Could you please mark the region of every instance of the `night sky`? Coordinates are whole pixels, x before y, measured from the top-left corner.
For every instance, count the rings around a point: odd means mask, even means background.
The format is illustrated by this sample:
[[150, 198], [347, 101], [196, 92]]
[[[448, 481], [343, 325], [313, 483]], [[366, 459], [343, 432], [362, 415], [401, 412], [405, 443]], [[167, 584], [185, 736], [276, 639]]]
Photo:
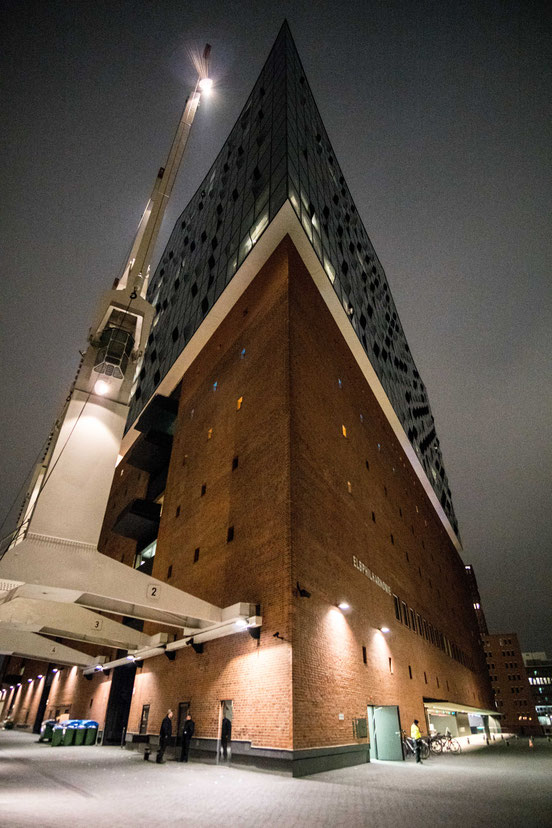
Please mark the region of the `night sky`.
[[[155, 262], [176, 219], [212, 163], [244, 103], [286, 16], [326, 127], [356, 203], [385, 271], [417, 366], [428, 389], [462, 537], [465, 561], [474, 565], [491, 631], [517, 631], [523, 649], [552, 651], [551, 594], [552, 347], [551, 228], [551, 5], [547, 2], [386, 0], [375, 2], [200, 2], [196, 0], [75, 0], [39, 2], [4, 0], [2, 8], [1, 296], [1, 418], [4, 449], [0, 480], [0, 520], [6, 514], [56, 417], [76, 371], [96, 301], [120, 271], [159, 167], [163, 164], [187, 94], [195, 78], [187, 52], [210, 41], [216, 94], [199, 109], [185, 161], [167, 214]], [[1, 534], [13, 525], [14, 511]]]

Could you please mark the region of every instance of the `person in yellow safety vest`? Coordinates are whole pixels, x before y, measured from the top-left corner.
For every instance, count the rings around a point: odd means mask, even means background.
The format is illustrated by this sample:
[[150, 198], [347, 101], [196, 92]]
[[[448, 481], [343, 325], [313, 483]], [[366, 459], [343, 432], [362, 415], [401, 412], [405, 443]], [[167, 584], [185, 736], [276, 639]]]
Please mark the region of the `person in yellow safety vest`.
[[422, 762], [420, 753], [421, 751], [421, 742], [422, 736], [421, 732], [419, 728], [419, 720], [414, 719], [413, 723], [411, 727], [411, 739], [413, 740], [416, 758], [416, 762], [421, 764]]

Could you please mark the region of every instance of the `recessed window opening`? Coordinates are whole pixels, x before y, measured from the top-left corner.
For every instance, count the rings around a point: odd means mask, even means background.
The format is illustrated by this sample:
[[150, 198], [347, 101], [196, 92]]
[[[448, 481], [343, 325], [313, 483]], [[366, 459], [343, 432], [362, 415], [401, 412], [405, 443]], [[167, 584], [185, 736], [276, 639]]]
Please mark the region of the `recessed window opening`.
[[194, 563], [195, 563], [199, 560], [200, 548], [196, 548], [194, 552]]
[[213, 430], [212, 428], [209, 428], [207, 434], [207, 440], [209, 440], [212, 438]]
[[350, 481], [347, 481], [347, 487], [348, 493], [352, 494], [352, 486]]
[[213, 384], [213, 391], [216, 391], [218, 387], [218, 381], [215, 381]]
[[342, 425], [342, 433], [343, 437], [347, 438], [347, 430], [345, 425]]
[[188, 456], [189, 455], [185, 454], [182, 461], [182, 465], [185, 466], [187, 462], [188, 458]]
[[368, 460], [365, 461], [366, 468], [368, 471], [370, 467], [369, 462]]
[[230, 526], [229, 528], [228, 526], [227, 537], [227, 543], [233, 541], [234, 537], [234, 526]]
[[173, 567], [171, 563], [171, 565], [169, 565], [167, 572], [167, 579], [171, 579]]
[[400, 601], [398, 597], [398, 596], [393, 594], [393, 597], [395, 613], [397, 620], [401, 621], [401, 616]]
[[207, 488], [206, 483], [203, 483], [201, 487], [201, 497], [203, 497], [205, 495], [206, 491]]
[[362, 413], [360, 413], [360, 422], [363, 423], [364, 421], [364, 417]]
[[426, 673], [424, 670], [424, 679], [426, 685], [428, 682]]
[[338, 380], [338, 386], [341, 390], [343, 386], [342, 385], [342, 381], [339, 377]]
[[238, 468], [239, 458], [238, 456], [235, 456], [232, 461], [232, 470], [234, 470]]
[[246, 350], [247, 349], [243, 348], [240, 353], [240, 358], [243, 359], [244, 359], [246, 354]]
[[393, 674], [393, 668], [392, 659], [390, 656], [388, 659], [389, 674]]
[[243, 400], [243, 396], [240, 396], [237, 400], [236, 406], [236, 410], [240, 410], [242, 406]]
[[408, 667], [409, 674], [409, 678], [412, 679], [413, 677], [412, 673], [412, 669], [410, 665]]
[[372, 511], [372, 520], [375, 524], [376, 521], [376, 518], [375, 513], [376, 512]]
[[180, 510], [181, 508], [179, 504], [176, 508], [175, 515], [175, 517], [179, 517], [180, 513]]
[[394, 545], [394, 538], [393, 534], [390, 534], [390, 536], [391, 544]]
[[365, 664], [367, 664], [367, 653], [366, 646], [362, 646], [362, 650], [363, 662]]

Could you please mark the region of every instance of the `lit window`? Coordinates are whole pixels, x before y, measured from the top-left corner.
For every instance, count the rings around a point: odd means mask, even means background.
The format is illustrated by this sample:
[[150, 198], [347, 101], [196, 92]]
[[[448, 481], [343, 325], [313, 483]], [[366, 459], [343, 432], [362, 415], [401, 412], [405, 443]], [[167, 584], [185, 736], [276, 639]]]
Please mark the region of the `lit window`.
[[243, 348], [240, 353], [240, 358], [243, 359], [244, 359], [246, 354], [246, 350], [247, 349]]
[[213, 430], [212, 428], [209, 428], [207, 434], [207, 440], [209, 440], [212, 438]]
[[350, 481], [347, 481], [347, 489], [349, 493], [352, 493], [352, 486]]
[[237, 401], [236, 406], [236, 410], [240, 410], [242, 406], [243, 400], [243, 396], [240, 396]]
[[213, 391], [216, 391], [218, 387], [218, 381], [215, 381], [213, 384]]
[[342, 381], [339, 377], [338, 380], [338, 385], [341, 390], [343, 386], [342, 385]]
[[346, 439], [347, 435], [347, 430], [345, 425], [342, 425], [342, 434]]

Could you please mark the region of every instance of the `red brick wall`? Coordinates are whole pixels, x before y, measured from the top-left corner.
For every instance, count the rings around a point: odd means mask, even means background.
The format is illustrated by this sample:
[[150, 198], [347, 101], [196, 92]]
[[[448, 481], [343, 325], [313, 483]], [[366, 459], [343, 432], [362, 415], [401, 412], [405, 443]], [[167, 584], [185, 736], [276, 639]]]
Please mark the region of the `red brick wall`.
[[[294, 743], [295, 748], [352, 742], [352, 718], [366, 716], [366, 704], [399, 704], [403, 727], [415, 717], [424, 720], [423, 696], [488, 707], [490, 702], [475, 618], [465, 581], [463, 565], [381, 411], [369, 387], [297, 254], [293, 254], [290, 269], [290, 310], [292, 431], [291, 454], [293, 580], [311, 592], [311, 599], [294, 597], [293, 657]], [[473, 672], [395, 620], [393, 598], [354, 568], [353, 555], [373, 570], [397, 594], [466, 652], [477, 670]], [[352, 608], [345, 615], [334, 606], [344, 598]], [[387, 636], [378, 631], [383, 624], [391, 629]], [[362, 646], [367, 651], [367, 665], [363, 663]]]

